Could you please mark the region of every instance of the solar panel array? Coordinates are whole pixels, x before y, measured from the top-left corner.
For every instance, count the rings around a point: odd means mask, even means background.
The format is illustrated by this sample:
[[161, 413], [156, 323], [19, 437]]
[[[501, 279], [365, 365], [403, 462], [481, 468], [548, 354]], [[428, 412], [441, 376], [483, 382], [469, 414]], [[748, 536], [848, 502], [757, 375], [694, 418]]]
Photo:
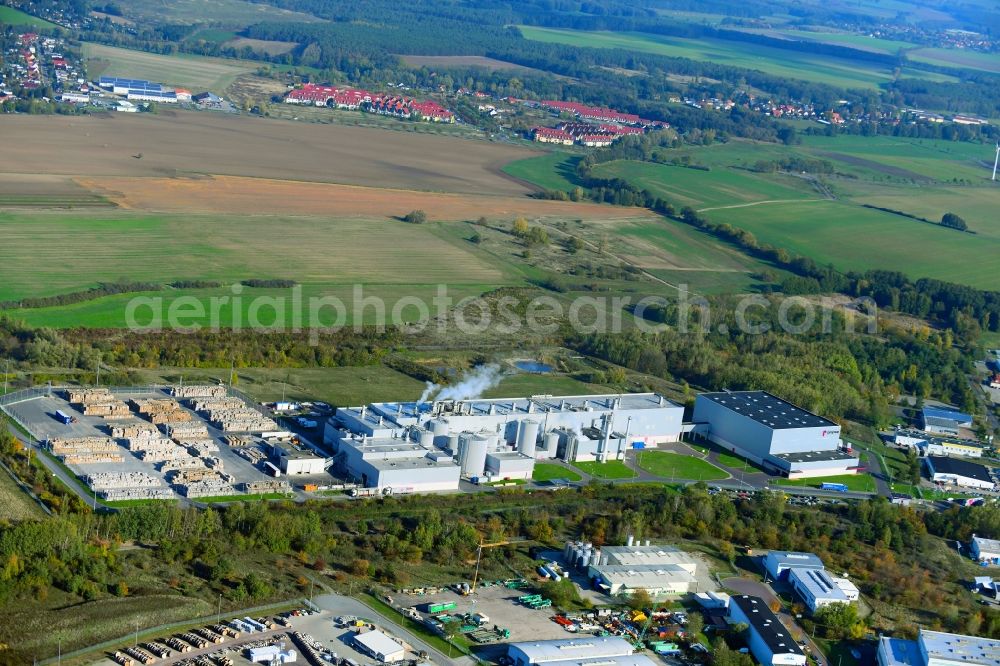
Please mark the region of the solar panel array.
[[162, 84], [144, 80], [113, 77], [101, 76], [98, 83], [103, 87], [110, 86], [125, 88], [132, 90], [155, 91], [162, 91]]

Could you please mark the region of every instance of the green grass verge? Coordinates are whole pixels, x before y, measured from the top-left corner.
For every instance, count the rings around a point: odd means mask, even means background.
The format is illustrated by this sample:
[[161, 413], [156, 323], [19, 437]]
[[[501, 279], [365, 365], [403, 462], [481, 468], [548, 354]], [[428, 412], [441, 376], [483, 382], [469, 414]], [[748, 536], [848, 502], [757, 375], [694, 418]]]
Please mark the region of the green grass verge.
[[11, 7], [5, 6], [0, 6], [0, 23], [15, 26], [31, 26], [37, 28], [57, 28], [57, 25], [45, 20], [31, 15]]
[[554, 152], [546, 155], [519, 160], [510, 163], [503, 167], [503, 172], [514, 177], [531, 183], [541, 188], [550, 190], [569, 191], [576, 187], [575, 170], [581, 156], [558, 152]]
[[288, 499], [294, 498], [294, 493], [260, 493], [258, 494], [241, 494], [221, 496], [215, 496], [194, 498], [190, 501], [204, 503], [222, 503], [244, 501], [273, 500]]
[[841, 483], [847, 486], [850, 491], [861, 492], [875, 492], [876, 488], [874, 479], [867, 474], [839, 475], [825, 477], [820, 477], [800, 479], [779, 479], [772, 481], [773, 485], [810, 488], [820, 488], [822, 483]]
[[594, 478], [607, 480], [631, 478], [636, 476], [635, 472], [622, 461], [615, 460], [611, 460], [603, 463], [594, 461], [572, 463], [574, 466]]
[[636, 461], [638, 466], [645, 471], [664, 478], [708, 481], [729, 478], [729, 474], [706, 461], [695, 457], [664, 451], [649, 451], [641, 450], [636, 453]]
[[549, 463], [536, 463], [533, 470], [532, 477], [533, 481], [543, 482], [558, 479], [564, 479], [568, 481], [578, 481], [582, 478], [577, 472], [560, 465]]

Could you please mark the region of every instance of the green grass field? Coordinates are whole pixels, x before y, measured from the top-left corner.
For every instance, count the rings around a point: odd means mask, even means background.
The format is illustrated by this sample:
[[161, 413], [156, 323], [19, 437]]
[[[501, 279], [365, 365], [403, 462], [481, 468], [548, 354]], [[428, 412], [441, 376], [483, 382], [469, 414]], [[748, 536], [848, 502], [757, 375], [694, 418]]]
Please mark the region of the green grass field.
[[503, 167], [503, 171], [511, 176], [531, 183], [545, 189], [568, 191], [572, 190], [577, 184], [575, 180], [575, 168], [581, 157], [559, 152], [553, 152], [542, 156], [524, 159], [509, 163]]
[[254, 72], [260, 64], [234, 60], [184, 54], [172, 55], [163, 55], [84, 42], [83, 51], [91, 77], [95, 78], [99, 75], [128, 77], [148, 80], [188, 88], [195, 92], [207, 90], [222, 94], [239, 76]]
[[608, 480], [631, 478], [636, 476], [635, 472], [622, 461], [615, 460], [611, 460], [603, 463], [594, 461], [573, 463], [574, 466], [585, 473], [597, 479]]
[[563, 466], [550, 463], [536, 463], [533, 470], [532, 479], [539, 482], [550, 481], [556, 479], [564, 479], [570, 481], [579, 481], [582, 477], [576, 472]]
[[985, 53], [974, 51], [926, 47], [911, 51], [906, 55], [910, 60], [948, 67], [975, 69], [993, 73], [1000, 73], [1000, 62], [995, 53]]
[[682, 167], [631, 161], [615, 161], [601, 165], [594, 170], [596, 175], [608, 178], [622, 178], [671, 201], [677, 206], [691, 206], [702, 211], [731, 206], [741, 206], [776, 200], [781, 201], [820, 198], [807, 183], [779, 176], [756, 174], [748, 171], [720, 168], [707, 171]]
[[401, 284], [502, 285], [514, 279], [446, 232], [442, 224], [412, 225], [392, 220], [308, 218], [304, 217], [167, 215], [80, 211], [70, 216], [60, 212], [0, 213], [0, 231], [8, 258], [13, 261], [30, 261], [34, 269], [14, 272], [0, 287], [0, 300], [59, 294], [127, 276], [129, 280], [165, 282], [181, 279], [210, 279], [231, 282], [252, 277], [294, 279], [305, 284]]
[[674, 479], [708, 481], [728, 478], [729, 474], [706, 461], [696, 457], [664, 451], [639, 451], [636, 455], [637, 465], [646, 472], [668, 479]]
[[714, 211], [713, 220], [749, 230], [762, 242], [786, 248], [793, 253], [810, 257], [822, 264], [831, 263], [841, 270], [867, 270], [875, 267], [900, 271], [914, 278], [929, 277], [986, 289], [1000, 289], [1000, 237], [965, 233], [838, 201], [785, 203], [747, 208]]
[[26, 13], [11, 7], [5, 6], [0, 6], [0, 24], [16, 26], [30, 26], [38, 28], [54, 28], [59, 27], [52, 23]]
[[820, 477], [800, 479], [780, 479], [771, 482], [776, 485], [796, 487], [819, 488], [822, 483], [841, 483], [846, 485], [850, 491], [861, 492], [875, 492], [876, 489], [874, 480], [869, 474], [854, 474], [852, 475], [841, 475], [825, 477]]
[[[585, 47], [616, 48], [712, 62], [732, 66], [759, 70], [773, 75], [849, 88], [874, 88], [893, 79], [892, 68], [876, 64], [777, 48], [742, 42], [708, 38], [692, 39], [639, 33], [593, 32], [523, 26], [518, 27], [527, 39]], [[904, 75], [935, 80], [955, 80], [951, 77], [912, 70], [904, 70]]]

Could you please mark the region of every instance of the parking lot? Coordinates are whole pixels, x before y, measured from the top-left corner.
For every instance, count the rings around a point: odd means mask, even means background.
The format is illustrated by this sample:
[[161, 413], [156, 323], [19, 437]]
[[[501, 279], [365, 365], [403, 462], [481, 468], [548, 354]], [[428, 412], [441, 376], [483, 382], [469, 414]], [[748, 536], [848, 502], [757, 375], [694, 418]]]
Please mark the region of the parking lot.
[[[126, 419], [108, 419], [98, 416], [86, 416], [76, 407], [70, 404], [61, 392], [53, 391], [51, 395], [35, 398], [10, 405], [6, 408], [16, 416], [40, 442], [55, 439], [71, 439], [91, 437], [110, 438], [110, 428], [115, 425], [141, 423], [152, 425], [134, 412]], [[264, 483], [290, 480], [290, 476], [277, 479], [265, 472], [262, 462], [249, 460], [226, 442], [226, 433], [217, 428], [205, 418], [192, 410], [185, 400], [179, 400], [181, 410], [190, 414], [192, 422], [204, 425], [212, 445], [218, 448], [205, 456], [217, 458], [221, 463], [219, 470], [230, 478], [230, 485], [239, 488], [248, 483]], [[107, 473], [125, 473], [146, 474], [160, 480], [164, 486], [170, 486], [174, 498], [182, 497], [179, 487], [168, 483], [165, 471], [172, 467], [169, 463], [145, 461], [139, 458], [138, 452], [127, 450], [122, 440], [117, 440], [119, 460], [78, 464], [67, 461], [66, 466], [81, 479], [89, 475]], [[146, 391], [126, 392], [115, 392], [115, 397], [127, 403], [131, 400], [170, 399], [164, 390], [151, 389]], [[327, 473], [316, 475], [293, 477], [296, 483], [330, 484], [339, 482]], [[261, 459], [266, 460], [268, 448], [259, 437], [245, 436], [248, 440], [244, 450], [256, 449]], [[71, 416], [76, 420], [65, 424], [57, 417], [57, 411]], [[237, 494], [233, 491], [222, 494]]]

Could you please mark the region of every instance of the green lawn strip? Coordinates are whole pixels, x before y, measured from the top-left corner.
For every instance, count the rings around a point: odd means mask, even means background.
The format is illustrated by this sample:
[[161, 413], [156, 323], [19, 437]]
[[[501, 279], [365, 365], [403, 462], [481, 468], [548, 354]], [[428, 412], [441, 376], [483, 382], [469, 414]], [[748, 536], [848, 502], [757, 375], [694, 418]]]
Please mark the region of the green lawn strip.
[[566, 467], [550, 463], [536, 463], [533, 470], [532, 477], [533, 480], [543, 482], [558, 479], [564, 479], [568, 481], [578, 481], [583, 478], [576, 472]]
[[846, 475], [839, 475], [824, 477], [818, 477], [799, 479], [777, 479], [772, 481], [772, 484], [781, 486], [815, 488], [820, 488], [823, 483], [840, 483], [846, 485], [850, 491], [863, 492], [875, 492], [875, 483], [873, 478], [867, 474], [850, 474]]
[[665, 478], [699, 480], [705, 481], [729, 478], [729, 474], [719, 468], [704, 460], [696, 457], [665, 451], [639, 451], [636, 458], [637, 465], [642, 469], [652, 474]]
[[621, 461], [616, 460], [612, 460], [603, 463], [594, 461], [572, 463], [577, 468], [589, 475], [597, 479], [604, 479], [609, 480], [631, 478], [636, 476], [635, 472]]

